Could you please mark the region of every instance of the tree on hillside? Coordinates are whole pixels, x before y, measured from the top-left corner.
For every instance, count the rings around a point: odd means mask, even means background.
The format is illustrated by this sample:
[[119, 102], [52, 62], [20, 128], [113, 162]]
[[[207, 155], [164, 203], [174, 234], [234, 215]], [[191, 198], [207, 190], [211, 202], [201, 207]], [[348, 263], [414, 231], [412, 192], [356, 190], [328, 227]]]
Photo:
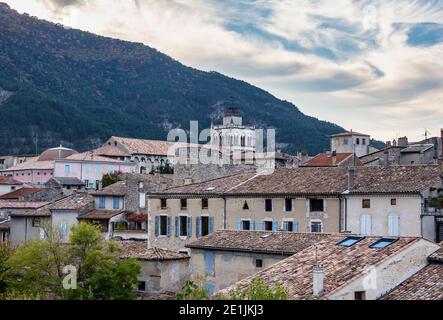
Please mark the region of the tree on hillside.
[[102, 180], [102, 187], [104, 188], [115, 183], [123, 180], [122, 173], [120, 172], [114, 172], [110, 173], [103, 175]]
[[[20, 245], [14, 253], [5, 261], [6, 271], [3, 276], [6, 284], [6, 292], [3, 299], [14, 298], [18, 291], [21, 296], [38, 297], [45, 299], [113, 300], [117, 299], [122, 300], [135, 298], [133, 288], [137, 283], [137, 277], [140, 271], [140, 263], [133, 259], [122, 260], [117, 256], [120, 249], [116, 243], [103, 241], [98, 226], [83, 222], [71, 229], [70, 240], [68, 244], [63, 243], [58, 234], [46, 227], [46, 236], [45, 240], [35, 240]], [[75, 278], [75, 287], [64, 286], [68, 275]]]

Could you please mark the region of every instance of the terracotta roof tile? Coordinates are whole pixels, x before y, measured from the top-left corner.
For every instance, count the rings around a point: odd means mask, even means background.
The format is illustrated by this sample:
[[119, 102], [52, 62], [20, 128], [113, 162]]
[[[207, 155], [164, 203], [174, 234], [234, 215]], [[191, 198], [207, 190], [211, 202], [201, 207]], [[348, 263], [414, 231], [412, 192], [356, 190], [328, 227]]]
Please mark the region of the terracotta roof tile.
[[289, 299], [294, 300], [306, 300], [314, 298], [312, 294], [313, 282], [313, 269], [315, 265], [321, 265], [325, 273], [324, 293], [318, 298], [326, 299], [329, 295], [363, 274], [368, 266], [378, 264], [395, 255], [407, 247], [420, 240], [420, 238], [401, 238], [389, 246], [383, 249], [371, 249], [369, 246], [381, 238], [374, 237], [367, 237], [350, 247], [345, 247], [337, 245], [339, 241], [347, 237], [343, 235], [335, 238], [322, 240], [316, 243], [316, 247], [310, 246], [290, 257], [275, 264], [270, 267], [227, 288], [221, 291], [225, 293], [238, 287], [242, 290], [248, 288], [253, 278], [260, 277], [267, 285], [273, 285], [280, 283], [289, 290]]
[[124, 242], [119, 242], [119, 244], [122, 248], [120, 258], [133, 258], [141, 260], [154, 261], [176, 260], [189, 259], [190, 257], [189, 255], [172, 251], [156, 248], [148, 248], [147, 242], [133, 241], [126, 241]]
[[2, 201], [4, 200], [0, 201], [0, 208], [13, 209], [35, 209], [40, 208], [50, 203], [48, 202], [41, 202], [21, 201]]
[[108, 220], [118, 215], [123, 213], [123, 211], [101, 210], [94, 210], [78, 217], [79, 220]]
[[102, 189], [98, 191], [93, 192], [92, 195], [97, 196], [125, 196], [127, 191], [127, 189], [125, 181], [119, 181]]
[[28, 196], [41, 191], [44, 189], [42, 188], [33, 188], [25, 187], [20, 189], [19, 189], [4, 195], [0, 196], [0, 199], [3, 200], [18, 200], [22, 197]]
[[119, 164], [128, 164], [128, 162], [126, 162], [106, 157], [101, 156], [93, 153], [94, 152], [83, 152], [85, 153], [74, 154], [64, 159], [58, 160], [56, 161], [67, 161], [71, 160], [78, 161], [83, 161], [102, 162], [107, 162]]
[[10, 168], [3, 170], [5, 172], [15, 171], [30, 170], [53, 170], [54, 165], [54, 161], [38, 161], [34, 158]]
[[176, 146], [176, 142], [162, 141], [153, 140], [139, 139], [119, 137], [111, 137], [126, 148], [130, 154], [135, 155], [133, 154], [148, 155], [156, 155], [167, 156], [169, 148]]
[[370, 135], [357, 132], [353, 131], [346, 131], [344, 132], [332, 135], [330, 136], [333, 137], [348, 136], [352, 135], [365, 136], [369, 137]]
[[10, 182], [10, 178], [6, 176], [0, 176], [0, 185], [22, 185], [23, 183], [17, 180], [13, 179], [12, 178], [12, 182]]
[[[306, 166], [316, 167], [329, 166], [333, 166], [333, 157], [331, 153], [320, 153], [306, 163]], [[339, 165], [344, 161], [351, 157], [353, 153], [337, 153], [336, 156], [336, 161], [335, 165]], [[356, 161], [361, 164], [360, 160], [356, 157]]]

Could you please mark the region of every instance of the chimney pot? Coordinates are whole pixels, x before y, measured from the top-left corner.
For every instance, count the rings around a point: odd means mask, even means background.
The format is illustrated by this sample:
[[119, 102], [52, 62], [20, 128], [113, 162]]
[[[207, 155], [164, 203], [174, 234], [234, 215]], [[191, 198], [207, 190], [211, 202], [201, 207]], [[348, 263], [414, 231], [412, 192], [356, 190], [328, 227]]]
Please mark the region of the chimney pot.
[[353, 191], [353, 190], [355, 186], [355, 169], [356, 168], [350, 167], [348, 171], [348, 190], [349, 192]]
[[320, 266], [315, 266], [313, 270], [313, 295], [316, 297], [320, 296], [323, 293], [324, 289], [324, 269]]
[[334, 151], [332, 153], [332, 159], [331, 157], [332, 163], [332, 164], [334, 167], [337, 163], [337, 153], [338, 152]]

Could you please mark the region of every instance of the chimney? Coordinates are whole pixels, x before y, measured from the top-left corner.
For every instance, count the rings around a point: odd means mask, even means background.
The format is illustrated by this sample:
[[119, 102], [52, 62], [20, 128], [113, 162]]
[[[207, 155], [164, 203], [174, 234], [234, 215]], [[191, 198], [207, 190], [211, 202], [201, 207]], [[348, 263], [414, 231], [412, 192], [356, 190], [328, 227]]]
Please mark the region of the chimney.
[[8, 175], [8, 184], [13, 184], [14, 183], [13, 178], [13, 176], [12, 175]]
[[333, 151], [331, 157], [332, 162], [332, 166], [335, 166], [337, 163], [337, 152], [335, 151]]
[[319, 266], [315, 266], [313, 270], [313, 293], [314, 297], [318, 297], [323, 293], [324, 289], [324, 270], [323, 268]]
[[391, 147], [391, 141], [387, 141], [386, 144], [387, 149], [389, 147]]
[[351, 192], [352, 192], [355, 186], [355, 169], [354, 167], [350, 167], [348, 171], [348, 191]]
[[400, 137], [398, 140], [398, 146], [401, 147], [407, 147], [409, 143], [407, 136], [403, 136], [405, 137]]
[[384, 151], [384, 166], [385, 168], [389, 167], [389, 150], [386, 148]]

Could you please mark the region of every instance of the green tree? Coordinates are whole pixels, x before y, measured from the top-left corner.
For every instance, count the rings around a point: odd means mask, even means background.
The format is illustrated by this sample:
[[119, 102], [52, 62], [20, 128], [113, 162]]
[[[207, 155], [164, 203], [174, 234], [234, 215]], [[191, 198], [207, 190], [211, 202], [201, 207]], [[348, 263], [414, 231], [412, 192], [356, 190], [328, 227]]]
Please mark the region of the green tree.
[[[133, 287], [137, 284], [137, 277], [140, 271], [140, 263], [133, 259], [120, 259], [118, 255], [120, 248], [116, 243], [103, 241], [99, 227], [95, 225], [82, 222], [71, 229], [70, 240], [68, 244], [63, 243], [57, 233], [47, 228], [45, 240], [35, 240], [20, 245], [17, 249], [7, 260], [5, 264], [6, 268], [5, 277], [7, 289], [4, 299], [11, 299], [23, 297], [31, 299], [38, 297], [45, 299], [81, 299], [98, 300], [131, 299], [135, 298]], [[68, 290], [64, 288], [62, 284], [66, 275], [63, 271], [65, 266], [72, 266], [76, 271], [77, 288]]]
[[122, 174], [119, 172], [111, 172], [113, 173], [108, 173], [102, 176], [102, 187], [104, 188], [115, 183], [123, 180]]
[[2, 295], [6, 290], [7, 284], [5, 280], [5, 273], [6, 273], [8, 269], [6, 265], [7, 260], [10, 258], [13, 252], [13, 249], [9, 242], [3, 242], [5, 243], [0, 243], [0, 295]]
[[208, 290], [203, 286], [204, 279], [200, 277], [195, 278], [197, 279], [186, 281], [182, 288], [181, 292], [177, 293], [176, 295], [176, 299], [179, 300], [209, 300], [210, 296]]

